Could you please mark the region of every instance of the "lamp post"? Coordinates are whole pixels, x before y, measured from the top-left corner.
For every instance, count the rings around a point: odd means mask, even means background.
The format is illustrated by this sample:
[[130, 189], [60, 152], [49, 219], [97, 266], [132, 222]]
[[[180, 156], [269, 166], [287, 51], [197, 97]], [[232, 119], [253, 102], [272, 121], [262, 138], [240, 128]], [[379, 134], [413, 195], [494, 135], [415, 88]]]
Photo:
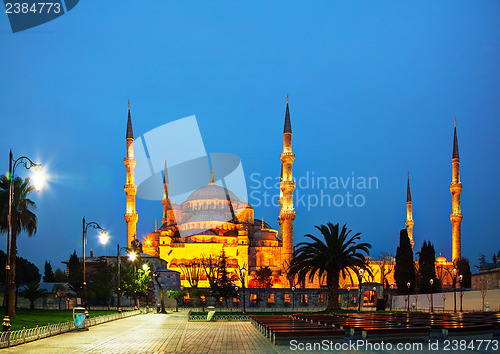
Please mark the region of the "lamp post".
[[411, 283], [409, 282], [407, 282], [408, 293], [407, 298], [407, 311], [409, 311], [410, 307], [409, 303], [410, 299], [410, 289]]
[[292, 289], [292, 309], [296, 308], [295, 307], [294, 305], [295, 303], [295, 298], [294, 293], [296, 289], [295, 286], [292, 286], [291, 291]]
[[[238, 286], [234, 286], [236, 287], [234, 288], [236, 293], [238, 297], [238, 301], [239, 299], [239, 292], [238, 294], [239, 287]], [[238, 309], [239, 307], [239, 300], [238, 302]]]
[[10, 323], [9, 302], [13, 301], [9, 295], [12, 286], [11, 271], [11, 245], [12, 223], [12, 203], [14, 195], [14, 175], [16, 167], [21, 164], [27, 169], [36, 168], [33, 178], [34, 186], [38, 192], [43, 186], [44, 181], [41, 169], [42, 164], [35, 164], [32, 160], [25, 156], [22, 156], [14, 160], [12, 150], [9, 151], [9, 169], [8, 176], [9, 182], [8, 215], [7, 224], [8, 228], [7, 233], [7, 254], [5, 270], [6, 270], [5, 275], [6, 277], [4, 294], [5, 300], [5, 314], [2, 325], [3, 327], [3, 331], [10, 331]]
[[246, 300], [245, 283], [246, 269], [244, 268], [241, 269], [242, 280], [242, 284], [243, 300], [243, 315], [247, 315], [246, 314], [245, 302]]
[[[135, 260], [137, 256], [137, 254], [136, 253], [132, 251], [133, 252], [129, 252], [128, 256], [129, 260], [133, 263], [134, 270], [133, 268], [134, 282], [135, 284], [136, 276], [136, 267]], [[136, 287], [134, 283], [134, 300], [135, 304], [134, 305], [134, 309], [136, 309], [138, 308], [137, 303], [138, 303], [137, 296]]]
[[347, 307], [348, 308], [349, 308], [350, 302], [350, 286], [347, 287], [348, 292]]
[[431, 297], [430, 302], [431, 308], [430, 310], [432, 314], [433, 310], [433, 283], [434, 281], [431, 277], [430, 282], [431, 288], [430, 286]]
[[364, 269], [360, 268], [358, 272], [359, 276], [359, 291], [358, 308], [358, 312], [362, 311], [361, 310], [361, 302], [363, 301], [362, 296], [362, 283], [364, 271]]
[[463, 276], [462, 274], [459, 275], [460, 291], [460, 312], [463, 312], [462, 301], [463, 303], [463, 290], [462, 286]]
[[89, 227], [101, 230], [100, 237], [101, 240], [107, 240], [107, 235], [105, 230], [100, 225], [95, 222], [86, 223], [84, 216], [83, 218], [83, 230], [82, 234], [83, 240], [83, 281], [84, 301], [84, 305], [86, 318], [89, 318], [87, 302], [86, 281], [86, 265], [85, 246], [87, 239], [87, 231]]
[[153, 273], [153, 277], [157, 283], [160, 289], [160, 299], [161, 309], [161, 313], [166, 313], [164, 302], [164, 291], [162, 286], [160, 282], [159, 281], [159, 273], [160, 272], [156, 271]]
[[392, 312], [393, 300], [393, 290], [394, 286], [392, 283], [390, 286], [390, 309]]
[[453, 270], [453, 279], [454, 295], [454, 310], [455, 314], [457, 312], [456, 305], [456, 282], [457, 270], [455, 267]]

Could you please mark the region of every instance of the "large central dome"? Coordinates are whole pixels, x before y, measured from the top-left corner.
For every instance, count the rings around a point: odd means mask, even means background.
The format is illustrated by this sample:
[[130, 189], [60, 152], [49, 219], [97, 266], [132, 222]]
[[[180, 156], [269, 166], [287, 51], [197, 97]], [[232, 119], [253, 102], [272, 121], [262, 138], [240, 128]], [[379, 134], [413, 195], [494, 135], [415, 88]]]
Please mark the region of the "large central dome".
[[214, 199], [221, 199], [226, 200], [229, 198], [231, 202], [238, 202], [240, 201], [234, 193], [227, 189], [223, 187], [219, 186], [212, 182], [207, 185], [197, 189], [192, 193], [190, 195], [187, 199], [187, 201], [201, 200]]

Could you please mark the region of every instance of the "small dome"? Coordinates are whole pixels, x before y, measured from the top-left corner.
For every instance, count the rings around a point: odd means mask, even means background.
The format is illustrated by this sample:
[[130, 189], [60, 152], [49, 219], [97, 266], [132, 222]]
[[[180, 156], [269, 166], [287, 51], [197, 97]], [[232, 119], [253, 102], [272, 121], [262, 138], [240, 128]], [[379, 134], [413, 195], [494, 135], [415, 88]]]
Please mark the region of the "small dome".
[[217, 185], [211, 183], [207, 185], [197, 189], [187, 198], [187, 201], [199, 200], [216, 199], [225, 199], [229, 198], [232, 202], [241, 202], [238, 198], [234, 193], [227, 189]]
[[440, 256], [436, 258], [436, 263], [446, 263], [448, 262], [446, 258], [440, 255]]

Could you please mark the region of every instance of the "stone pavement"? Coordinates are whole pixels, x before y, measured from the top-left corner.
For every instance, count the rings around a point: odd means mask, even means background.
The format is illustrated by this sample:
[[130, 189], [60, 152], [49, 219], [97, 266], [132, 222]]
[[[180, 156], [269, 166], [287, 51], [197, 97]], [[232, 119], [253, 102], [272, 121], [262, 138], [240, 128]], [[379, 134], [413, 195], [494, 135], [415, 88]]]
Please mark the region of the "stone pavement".
[[[293, 350], [288, 346], [275, 346], [248, 322], [187, 322], [187, 313], [180, 312], [166, 315], [156, 314], [139, 315], [91, 327], [88, 331], [66, 333], [6, 349], [0, 349], [1, 353], [68, 353], [72, 352], [89, 353], [280, 353], [313, 352], [304, 350]], [[406, 353], [412, 350], [385, 350], [339, 351], [345, 353]], [[440, 351], [429, 350], [425, 342], [422, 349], [414, 351], [420, 353], [435, 353]], [[459, 353], [484, 353], [487, 351], [474, 351], [466, 350]], [[336, 352], [330, 350], [322, 352]], [[498, 337], [493, 338], [498, 342]]]
[[2, 349], [2, 353], [66, 353], [73, 352], [96, 353], [203, 353], [211, 352], [216, 353], [276, 353], [277, 349], [248, 322], [188, 322], [186, 313], [180, 312], [166, 315], [158, 314], [151, 314], [134, 316], [91, 327], [88, 331], [67, 333], [17, 346], [7, 349]]

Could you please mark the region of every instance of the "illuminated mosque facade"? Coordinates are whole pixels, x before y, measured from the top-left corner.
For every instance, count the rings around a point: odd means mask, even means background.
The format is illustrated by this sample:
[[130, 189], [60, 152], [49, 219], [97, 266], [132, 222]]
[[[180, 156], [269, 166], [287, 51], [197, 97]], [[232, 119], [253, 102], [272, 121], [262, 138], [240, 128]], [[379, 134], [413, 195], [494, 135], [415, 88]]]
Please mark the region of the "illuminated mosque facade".
[[[247, 269], [246, 287], [256, 287], [255, 278], [258, 270], [268, 266], [272, 272], [272, 288], [287, 288], [291, 286], [286, 277], [286, 269], [294, 253], [293, 232], [293, 225], [296, 214], [293, 203], [293, 193], [295, 186], [292, 169], [295, 156], [292, 150], [292, 131], [288, 100], [287, 98], [283, 135], [283, 151], [280, 156], [281, 164], [280, 192], [279, 203], [280, 207], [278, 219], [279, 230], [274, 229], [262, 219], [255, 218], [253, 208], [246, 200], [242, 201], [230, 190], [217, 184], [212, 170], [211, 180], [205, 185], [192, 192], [183, 203], [178, 204], [169, 197], [169, 181], [166, 160], [163, 178], [162, 218], [160, 227], [156, 226], [143, 242], [143, 252], [160, 258], [168, 262], [169, 269], [176, 270], [183, 274], [182, 267], [191, 263], [210, 256], [218, 257], [224, 249], [228, 262], [228, 270], [236, 275], [239, 268]], [[461, 257], [461, 227], [462, 215], [460, 205], [460, 195], [462, 187], [460, 180], [460, 165], [457, 134], [455, 123], [452, 163], [452, 182], [450, 188], [452, 196], [452, 262], [441, 256], [436, 258], [436, 272], [445, 286], [451, 284], [451, 270], [454, 261]], [[134, 155], [134, 137], [129, 103], [126, 137], [126, 156], [124, 160], [126, 168], [126, 183], [124, 187], [126, 199], [127, 246], [137, 240], [136, 227], [138, 216], [135, 206], [135, 198], [137, 190], [134, 178], [134, 170], [136, 162]], [[363, 282], [394, 284], [394, 259], [378, 260], [368, 257], [372, 275], [365, 272]], [[408, 177], [407, 190], [407, 217], [405, 222], [412, 248], [414, 244], [412, 204], [409, 175]], [[345, 288], [358, 286], [358, 275], [351, 274], [352, 278], [341, 279], [340, 286]], [[320, 288], [326, 284], [325, 279], [315, 279], [305, 284], [305, 288]], [[205, 274], [201, 271], [198, 287], [209, 287], [209, 283]], [[184, 287], [190, 287], [188, 280], [181, 274], [181, 282]]]

